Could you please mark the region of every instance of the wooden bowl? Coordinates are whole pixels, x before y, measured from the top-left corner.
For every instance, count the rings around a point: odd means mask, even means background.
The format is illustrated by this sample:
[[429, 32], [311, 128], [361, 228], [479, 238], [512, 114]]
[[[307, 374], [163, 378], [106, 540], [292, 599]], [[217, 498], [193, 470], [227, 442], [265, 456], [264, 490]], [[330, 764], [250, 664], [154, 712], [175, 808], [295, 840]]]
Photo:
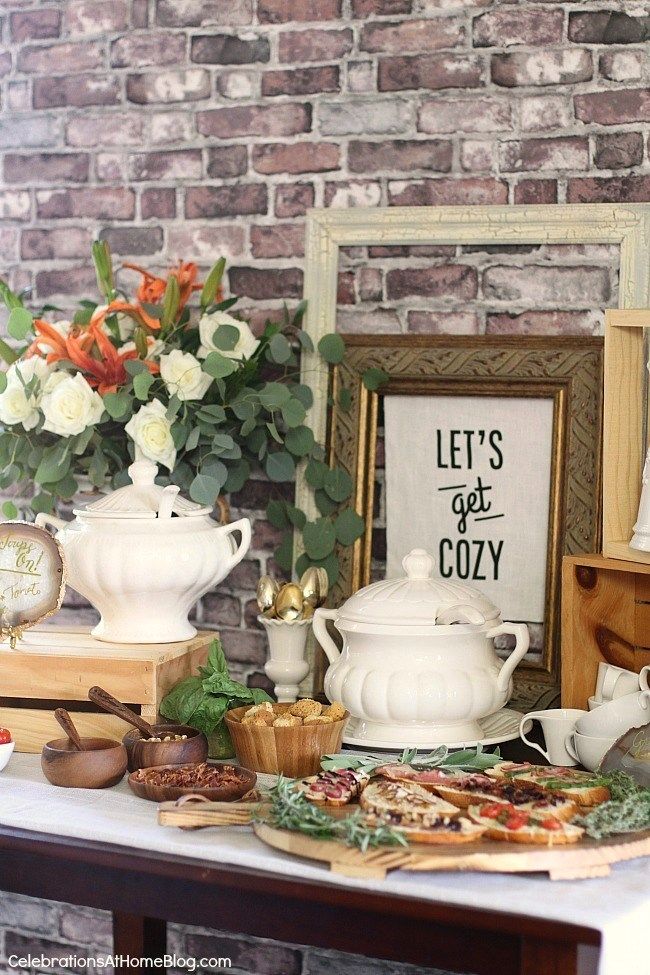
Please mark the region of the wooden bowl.
[[[340, 752], [344, 727], [349, 716], [348, 712], [338, 721], [327, 724], [315, 724], [290, 727], [282, 727], [242, 724], [241, 719], [250, 706], [245, 706], [227, 711], [225, 719], [240, 764], [257, 772], [280, 774], [294, 778], [315, 774], [320, 770], [321, 755]], [[274, 711], [284, 714], [292, 705], [274, 704]]]
[[[213, 801], [220, 801], [224, 802], [235, 801], [241, 798], [255, 786], [258, 777], [248, 769], [235, 766], [240, 776], [241, 784], [212, 788], [182, 787], [166, 785], [156, 785], [138, 781], [136, 777], [137, 770], [129, 775], [128, 782], [131, 789], [138, 797], [159, 803], [178, 799], [186, 795], [198, 795]], [[178, 765], [159, 766], [160, 769], [178, 769]], [[192, 765], [201, 763], [187, 763]]]
[[62, 787], [94, 789], [111, 787], [121, 780], [127, 768], [127, 751], [123, 744], [117, 741], [99, 738], [81, 738], [84, 751], [78, 751], [66, 737], [48, 742], [42, 749], [41, 766], [45, 776], [51, 784]]
[[160, 724], [153, 726], [157, 734], [161, 736], [172, 734], [186, 734], [188, 739], [181, 741], [159, 742], [151, 741], [141, 737], [140, 732], [136, 729], [129, 731], [123, 738], [128, 757], [128, 768], [131, 773], [140, 768], [148, 768], [153, 766], [191, 764], [204, 762], [208, 756], [208, 741], [204, 734], [191, 727], [177, 724]]

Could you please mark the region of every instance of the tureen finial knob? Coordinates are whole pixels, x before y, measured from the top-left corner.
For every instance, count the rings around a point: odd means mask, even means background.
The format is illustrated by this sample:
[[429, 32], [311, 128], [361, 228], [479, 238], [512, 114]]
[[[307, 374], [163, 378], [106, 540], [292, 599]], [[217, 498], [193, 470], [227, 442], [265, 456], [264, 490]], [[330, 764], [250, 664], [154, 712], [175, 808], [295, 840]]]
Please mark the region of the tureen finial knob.
[[425, 580], [430, 578], [434, 565], [434, 559], [423, 549], [413, 549], [402, 561], [403, 568], [408, 578], [412, 580]]
[[128, 473], [134, 485], [150, 485], [154, 484], [158, 469], [157, 465], [149, 460], [144, 459], [133, 462], [128, 468]]

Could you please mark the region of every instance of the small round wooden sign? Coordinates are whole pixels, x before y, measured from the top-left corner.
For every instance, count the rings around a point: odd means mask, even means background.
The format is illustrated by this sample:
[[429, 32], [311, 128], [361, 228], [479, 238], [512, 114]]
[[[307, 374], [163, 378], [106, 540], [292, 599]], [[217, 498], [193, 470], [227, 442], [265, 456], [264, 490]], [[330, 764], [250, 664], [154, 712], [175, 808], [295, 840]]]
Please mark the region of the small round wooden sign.
[[9, 636], [12, 648], [24, 629], [42, 621], [57, 611], [61, 605], [65, 589], [65, 575], [63, 555], [59, 544], [48, 532], [31, 524], [18, 521], [0, 522], [0, 638], [5, 639]]

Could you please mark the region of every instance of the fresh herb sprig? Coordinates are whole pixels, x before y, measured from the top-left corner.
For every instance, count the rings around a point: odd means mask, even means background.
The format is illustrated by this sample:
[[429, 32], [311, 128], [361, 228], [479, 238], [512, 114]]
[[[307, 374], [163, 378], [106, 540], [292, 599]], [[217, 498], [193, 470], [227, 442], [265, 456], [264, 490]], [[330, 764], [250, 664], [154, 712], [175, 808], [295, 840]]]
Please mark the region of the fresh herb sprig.
[[269, 790], [270, 808], [263, 816], [261, 821], [278, 828], [296, 832], [300, 832], [319, 840], [340, 840], [348, 846], [355, 847], [364, 852], [368, 849], [386, 845], [395, 845], [408, 846], [407, 842], [402, 834], [388, 826], [371, 827], [364, 821], [362, 813], [358, 811], [343, 819], [335, 819], [318, 807], [311, 804], [301, 792], [295, 791], [293, 782], [280, 777], [274, 787]]
[[640, 786], [628, 775], [620, 770], [598, 777], [598, 783], [608, 786], [612, 799], [596, 807], [585, 815], [575, 820], [576, 824], [584, 827], [588, 835], [595, 839], [602, 839], [611, 836], [650, 829], [650, 789]]
[[[450, 752], [446, 746], [442, 745], [428, 754], [419, 754], [416, 748], [404, 749], [396, 763], [409, 765], [414, 768], [424, 770], [433, 768], [450, 769], [454, 771], [481, 772], [498, 764], [502, 759], [498, 748], [492, 753], [484, 753], [480, 744], [476, 748]], [[378, 766], [392, 763], [392, 760], [367, 754], [338, 753], [324, 756], [321, 761], [322, 768], [327, 771], [336, 771], [347, 769], [364, 772], [370, 776]]]

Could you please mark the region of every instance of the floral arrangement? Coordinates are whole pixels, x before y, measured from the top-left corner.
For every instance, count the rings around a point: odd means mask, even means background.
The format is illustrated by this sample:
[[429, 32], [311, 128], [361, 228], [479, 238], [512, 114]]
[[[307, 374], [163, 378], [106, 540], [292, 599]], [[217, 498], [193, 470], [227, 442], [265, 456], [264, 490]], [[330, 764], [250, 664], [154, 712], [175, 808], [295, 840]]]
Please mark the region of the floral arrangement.
[[[106, 242], [95, 242], [92, 253], [102, 302], [83, 300], [72, 320], [57, 318], [59, 310], [49, 305], [33, 315], [2, 280], [0, 296], [9, 310], [8, 333], [16, 345], [0, 340], [0, 354], [8, 366], [0, 377], [0, 488], [28, 498], [31, 512], [52, 511], [58, 501], [71, 499], [86, 481], [98, 489], [128, 483], [127, 467], [135, 459], [148, 458], [159, 465], [159, 484], [175, 483], [201, 505], [213, 505], [224, 495], [241, 489], [253, 470], [262, 470], [273, 484], [294, 481], [297, 463], [305, 463], [308, 482], [314, 487], [320, 517], [309, 523], [303, 512], [279, 496], [268, 503], [267, 518], [285, 533], [275, 557], [282, 568], [292, 570], [294, 529], [303, 532], [304, 550], [295, 568], [300, 573], [312, 564], [325, 567], [332, 585], [338, 574], [337, 544], [350, 545], [363, 533], [363, 520], [347, 503], [353, 487], [347, 472], [327, 467], [323, 449], [304, 420], [313, 398], [309, 386], [300, 383], [298, 371], [300, 349], [314, 350], [309, 336], [301, 329], [304, 303], [291, 316], [285, 307], [282, 323], [267, 322], [260, 338], [232, 312], [238, 298], [223, 296], [224, 259], [218, 261], [202, 283], [195, 263], [181, 262], [162, 277], [134, 265], [124, 265], [142, 276], [134, 297], [126, 295], [116, 285], [110, 252]], [[326, 361], [341, 362], [345, 346], [339, 336], [329, 335], [318, 346]], [[18, 509], [8, 500], [2, 508], [6, 517], [17, 517]]]

